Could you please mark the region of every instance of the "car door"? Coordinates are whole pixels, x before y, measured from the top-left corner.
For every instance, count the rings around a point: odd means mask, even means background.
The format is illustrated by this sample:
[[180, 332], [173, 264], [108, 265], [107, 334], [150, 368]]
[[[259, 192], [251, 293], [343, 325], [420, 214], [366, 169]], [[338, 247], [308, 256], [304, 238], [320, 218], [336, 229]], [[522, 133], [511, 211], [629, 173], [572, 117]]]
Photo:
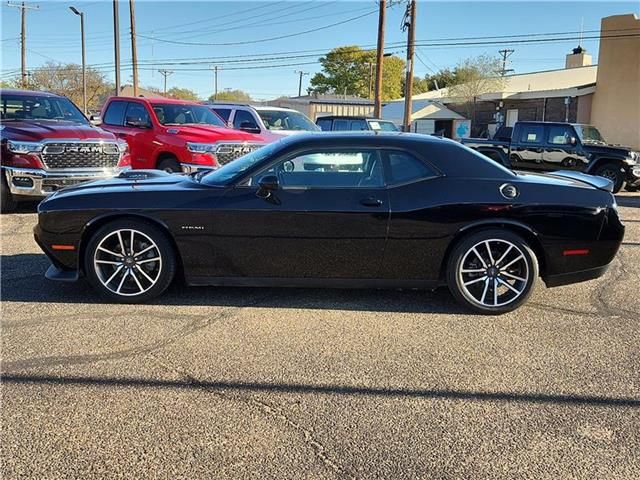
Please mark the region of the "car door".
[[384, 160], [391, 212], [388, 236], [380, 278], [399, 280], [436, 280], [439, 276], [441, 263], [447, 244], [442, 240], [450, 235], [447, 219], [442, 218], [442, 199], [448, 198], [447, 185], [443, 176], [426, 159], [420, 158], [412, 152], [397, 150], [383, 150], [382, 155]]
[[[264, 278], [374, 279], [378, 274], [385, 245], [389, 215], [389, 203], [380, 159], [376, 150], [357, 148], [324, 149], [316, 148], [285, 156], [277, 160], [267, 168], [228, 191], [213, 212], [210, 229], [213, 233], [210, 246], [211, 256], [201, 267], [208, 270], [208, 275], [216, 277], [238, 276]], [[259, 190], [258, 181], [268, 176], [275, 176], [279, 183], [278, 188], [266, 196]]]
[[522, 124], [516, 129], [517, 137], [512, 138], [510, 159], [513, 168], [517, 169], [538, 170], [544, 169], [543, 162], [544, 133], [545, 129], [543, 124]]
[[544, 147], [543, 158], [545, 168], [549, 170], [557, 170], [562, 169], [583, 171], [588, 165], [589, 161], [578, 140], [577, 134], [571, 125], [550, 125], [547, 130], [546, 139], [546, 143]]
[[145, 104], [138, 102], [133, 102], [129, 101], [125, 112], [124, 125], [121, 130], [122, 132], [121, 137], [126, 139], [129, 146], [132, 164], [132, 168], [153, 168], [151, 154], [154, 150], [153, 140], [154, 136], [150, 113]]

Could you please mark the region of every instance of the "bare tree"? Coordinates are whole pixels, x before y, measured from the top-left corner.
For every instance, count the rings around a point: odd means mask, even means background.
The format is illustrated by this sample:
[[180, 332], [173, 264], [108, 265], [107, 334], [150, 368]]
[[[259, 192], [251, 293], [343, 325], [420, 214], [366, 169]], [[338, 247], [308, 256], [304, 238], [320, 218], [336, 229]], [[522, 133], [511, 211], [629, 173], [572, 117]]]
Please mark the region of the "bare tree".
[[506, 86], [506, 79], [499, 74], [501, 67], [499, 59], [491, 57], [487, 55], [482, 55], [474, 58], [470, 58], [460, 62], [455, 68], [456, 84], [449, 88], [449, 97], [459, 100], [460, 103], [464, 104], [469, 117], [475, 124], [476, 102], [480, 96], [487, 93], [500, 91]]

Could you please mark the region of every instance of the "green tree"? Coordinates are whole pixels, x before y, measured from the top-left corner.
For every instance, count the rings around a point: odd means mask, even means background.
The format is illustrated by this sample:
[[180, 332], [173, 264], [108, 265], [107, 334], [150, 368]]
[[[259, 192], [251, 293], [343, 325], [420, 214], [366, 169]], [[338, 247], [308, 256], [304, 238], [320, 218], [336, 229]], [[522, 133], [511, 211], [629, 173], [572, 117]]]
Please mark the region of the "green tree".
[[[29, 79], [29, 88], [33, 90], [42, 90], [56, 93], [67, 96], [77, 105], [81, 107], [83, 99], [82, 66], [72, 63], [66, 64], [55, 62], [48, 62], [44, 66], [34, 69]], [[99, 109], [107, 96], [113, 92], [114, 86], [106, 78], [104, 74], [88, 66], [86, 70], [87, 80], [87, 101], [88, 109]]]
[[457, 99], [465, 105], [469, 118], [473, 121], [475, 120], [476, 102], [481, 95], [491, 92], [500, 91], [505, 86], [505, 79], [499, 75], [500, 67], [500, 63], [499, 59], [486, 55], [482, 55], [477, 57], [467, 59], [459, 62], [455, 69], [455, 74], [456, 84], [449, 88], [449, 96]]
[[186, 88], [173, 87], [167, 91], [167, 96], [178, 99], [192, 101], [199, 101], [200, 99], [197, 93], [191, 90]]
[[242, 90], [237, 89], [235, 90], [227, 90], [220, 92], [216, 95], [211, 95], [208, 100], [212, 102], [215, 101], [222, 101], [245, 102], [249, 102], [252, 100], [250, 95]]
[[[314, 74], [310, 82], [309, 92], [323, 94], [330, 93], [356, 95], [364, 98], [369, 97], [370, 84], [373, 90], [375, 66], [375, 51], [365, 50], [357, 46], [342, 46], [334, 49], [319, 59], [322, 66], [322, 72]], [[392, 56], [384, 58], [382, 93], [383, 101], [399, 97], [402, 91], [401, 86], [402, 78], [405, 62], [398, 57]]]

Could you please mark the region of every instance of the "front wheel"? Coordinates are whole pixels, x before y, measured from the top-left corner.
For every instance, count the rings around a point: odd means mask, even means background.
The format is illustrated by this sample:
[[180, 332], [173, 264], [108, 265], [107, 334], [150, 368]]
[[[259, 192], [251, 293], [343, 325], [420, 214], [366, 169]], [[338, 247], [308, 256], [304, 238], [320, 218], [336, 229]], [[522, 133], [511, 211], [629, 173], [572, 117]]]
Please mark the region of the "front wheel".
[[140, 303], [159, 295], [167, 289], [175, 275], [176, 261], [172, 245], [165, 233], [155, 226], [145, 222], [125, 219], [114, 221], [100, 228], [91, 238], [85, 250], [84, 266], [87, 278], [94, 288], [105, 296], [122, 303]]
[[162, 160], [158, 162], [157, 169], [165, 171], [169, 173], [178, 173], [182, 171], [181, 166], [177, 159], [171, 157], [167, 157]]
[[14, 199], [10, 191], [3, 171], [2, 174], [2, 179], [0, 183], [0, 211], [3, 213], [14, 213], [17, 207], [17, 203]]
[[535, 254], [526, 242], [518, 235], [509, 231], [492, 229], [474, 233], [463, 239], [455, 246], [449, 257], [447, 267], [447, 283], [452, 294], [461, 303], [478, 314], [501, 314], [514, 310], [523, 304], [531, 293], [538, 276], [538, 263]]
[[598, 167], [594, 172], [595, 176], [600, 176], [608, 179], [613, 182], [613, 193], [618, 193], [621, 189], [623, 185], [625, 179], [623, 171], [618, 164], [614, 163], [607, 163]]

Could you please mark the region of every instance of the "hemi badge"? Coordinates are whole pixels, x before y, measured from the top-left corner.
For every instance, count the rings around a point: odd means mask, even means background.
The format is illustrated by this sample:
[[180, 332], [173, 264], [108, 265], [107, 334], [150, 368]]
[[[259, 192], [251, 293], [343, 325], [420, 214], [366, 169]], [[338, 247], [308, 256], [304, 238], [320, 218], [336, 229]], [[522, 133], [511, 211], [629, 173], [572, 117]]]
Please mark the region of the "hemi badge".
[[66, 245], [54, 244], [50, 247], [54, 250], [63, 250], [68, 251], [75, 250], [75, 246], [73, 245]]
[[582, 255], [588, 255], [590, 251], [589, 249], [569, 249], [563, 251], [563, 256]]

